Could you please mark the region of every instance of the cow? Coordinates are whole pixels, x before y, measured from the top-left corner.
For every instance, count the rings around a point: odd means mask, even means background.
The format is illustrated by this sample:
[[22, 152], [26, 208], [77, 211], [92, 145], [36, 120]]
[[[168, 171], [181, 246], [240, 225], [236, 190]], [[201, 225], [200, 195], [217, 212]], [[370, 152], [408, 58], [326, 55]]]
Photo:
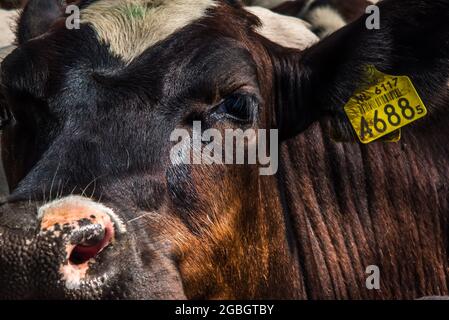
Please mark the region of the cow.
[[296, 0], [292, 1], [285, 1], [280, 3], [276, 2], [271, 3], [268, 7], [271, 7], [272, 11], [280, 14], [299, 17], [310, 23], [312, 27], [312, 31], [321, 38], [323, 38], [341, 28], [348, 23], [353, 22], [363, 14], [369, 6], [377, 3], [377, 0]]
[[[234, 0], [80, 0], [81, 21], [79, 28], [67, 29], [65, 11], [57, 0], [31, 0], [23, 12], [17, 28], [18, 47], [3, 59], [1, 70], [2, 113], [11, 115], [2, 131], [2, 155], [11, 194], [0, 202], [0, 297], [11, 299], [266, 299], [402, 299], [448, 295], [448, 228], [449, 154], [447, 116], [449, 66], [449, 0], [387, 0], [380, 2], [381, 29], [367, 30], [365, 15], [320, 41], [304, 26], [299, 47], [278, 44], [267, 24]], [[407, 75], [428, 108], [428, 116], [402, 129], [401, 141], [358, 144], [343, 107], [363, 81], [368, 64], [389, 75]], [[176, 129], [192, 130], [195, 121], [221, 132], [230, 129], [277, 130], [279, 138], [279, 170], [273, 175], [259, 175], [260, 164], [187, 164], [171, 160], [170, 153], [175, 143], [170, 137]], [[379, 289], [367, 287], [367, 267], [379, 267]]]

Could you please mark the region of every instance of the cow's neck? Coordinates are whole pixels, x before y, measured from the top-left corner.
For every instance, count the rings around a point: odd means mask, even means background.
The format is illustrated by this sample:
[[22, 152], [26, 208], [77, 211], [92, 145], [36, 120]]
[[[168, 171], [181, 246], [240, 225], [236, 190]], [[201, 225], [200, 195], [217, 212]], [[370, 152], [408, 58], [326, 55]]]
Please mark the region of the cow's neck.
[[[307, 298], [414, 298], [427, 295], [448, 295], [448, 282], [446, 246], [447, 242], [449, 174], [449, 155], [447, 119], [441, 117], [440, 121], [430, 118], [403, 131], [403, 139], [398, 143], [376, 143], [365, 146], [355, 143], [334, 143], [323, 130], [321, 124], [315, 124], [304, 133], [284, 143], [281, 154], [279, 180], [284, 199], [284, 210], [292, 223], [296, 241], [299, 271]], [[380, 290], [367, 290], [365, 268], [374, 264], [380, 268]]]

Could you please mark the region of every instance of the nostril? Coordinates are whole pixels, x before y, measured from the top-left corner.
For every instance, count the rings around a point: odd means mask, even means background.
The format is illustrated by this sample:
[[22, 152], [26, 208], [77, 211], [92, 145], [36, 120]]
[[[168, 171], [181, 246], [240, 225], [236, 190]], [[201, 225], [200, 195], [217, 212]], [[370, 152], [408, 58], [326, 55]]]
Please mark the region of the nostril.
[[108, 246], [112, 238], [113, 234], [112, 226], [107, 226], [105, 227], [99, 224], [89, 224], [78, 229], [72, 234], [71, 243], [74, 246], [69, 256], [69, 262], [74, 265], [80, 265], [85, 263], [99, 254], [104, 248]]

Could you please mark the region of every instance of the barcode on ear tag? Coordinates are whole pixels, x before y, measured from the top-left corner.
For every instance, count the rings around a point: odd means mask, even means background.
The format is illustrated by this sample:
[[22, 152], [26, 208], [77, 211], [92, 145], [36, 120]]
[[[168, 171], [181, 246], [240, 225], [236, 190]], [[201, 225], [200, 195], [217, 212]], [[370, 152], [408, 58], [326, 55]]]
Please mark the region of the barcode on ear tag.
[[[405, 126], [423, 117], [427, 114], [427, 110], [408, 76], [393, 76], [385, 74], [379, 71], [373, 66], [368, 66], [363, 85], [357, 89], [344, 108], [346, 114], [360, 141], [365, 144], [384, 137], [383, 141], [399, 141], [400, 137], [400, 128]], [[398, 133], [391, 134], [396, 131]]]

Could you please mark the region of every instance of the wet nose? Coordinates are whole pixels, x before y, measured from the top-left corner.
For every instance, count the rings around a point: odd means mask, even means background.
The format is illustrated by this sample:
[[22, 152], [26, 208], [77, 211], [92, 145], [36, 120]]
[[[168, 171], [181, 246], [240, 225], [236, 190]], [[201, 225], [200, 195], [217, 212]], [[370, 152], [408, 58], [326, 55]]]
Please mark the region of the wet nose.
[[[100, 286], [109, 273], [107, 266], [111, 263], [111, 258], [114, 254], [114, 244], [120, 242], [121, 235], [127, 232], [125, 226], [113, 210], [101, 204], [80, 196], [70, 196], [47, 204], [37, 209], [32, 203], [7, 203], [0, 206], [0, 297], [27, 297], [33, 295], [42, 296], [66, 292], [73, 293], [75, 289], [79, 291], [87, 286]], [[103, 252], [109, 249], [109, 253]]]
[[[71, 196], [48, 204], [40, 208], [38, 212], [38, 219], [40, 222], [40, 234], [45, 235], [49, 239], [60, 239], [64, 242], [67, 265], [68, 268], [85, 264], [95, 257], [103, 250], [115, 240], [117, 233], [124, 232], [124, 226], [112, 210], [102, 205], [85, 198], [76, 196]], [[67, 270], [69, 273], [73, 271]]]

